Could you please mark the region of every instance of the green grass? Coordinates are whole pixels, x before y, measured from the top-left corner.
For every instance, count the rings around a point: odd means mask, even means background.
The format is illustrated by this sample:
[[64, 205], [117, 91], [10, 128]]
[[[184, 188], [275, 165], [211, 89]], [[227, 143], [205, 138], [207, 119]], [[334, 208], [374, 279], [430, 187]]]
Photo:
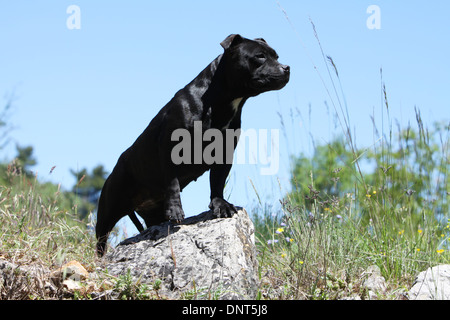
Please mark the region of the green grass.
[[57, 264], [69, 258], [87, 261], [92, 260], [93, 256], [92, 250], [86, 250], [87, 246], [93, 245], [93, 239], [84, 222], [77, 220], [76, 208], [60, 208], [59, 205], [64, 205], [69, 199], [59, 199], [64, 197], [57, 186], [50, 184], [40, 184], [37, 180], [20, 174], [15, 178], [15, 182], [10, 186], [0, 186], [0, 213], [1, 217], [0, 232], [1, 255], [9, 257], [18, 257], [33, 254], [36, 259]]
[[[421, 224], [417, 224], [416, 220], [409, 217], [408, 212], [401, 210], [367, 222], [360, 218], [354, 208], [355, 199], [352, 194], [342, 200], [339, 207], [331, 209], [320, 209], [315, 207], [312, 212], [302, 207], [291, 207], [288, 200], [279, 216], [271, 219], [266, 216], [271, 222], [257, 228], [260, 274], [266, 285], [262, 290], [268, 293], [267, 297], [274, 299], [336, 299], [355, 294], [364, 295], [360, 290], [362, 272], [371, 265], [377, 265], [390, 285], [390, 292], [410, 288], [416, 275], [428, 267], [443, 263], [449, 263], [450, 257], [448, 248], [441, 244], [449, 238], [449, 224], [442, 227], [437, 221], [425, 216]], [[377, 206], [366, 203], [367, 206], [376, 210]], [[258, 215], [253, 218], [258, 220], [262, 218]], [[373, 217], [379, 213], [374, 211]]]

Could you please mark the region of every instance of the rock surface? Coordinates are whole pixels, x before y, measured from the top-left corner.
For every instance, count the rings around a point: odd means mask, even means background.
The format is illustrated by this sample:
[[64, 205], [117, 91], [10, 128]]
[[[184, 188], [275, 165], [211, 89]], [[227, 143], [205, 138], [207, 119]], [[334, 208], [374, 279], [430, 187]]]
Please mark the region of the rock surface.
[[412, 288], [411, 289], [408, 294], [410, 300], [450, 300], [450, 265], [438, 265], [420, 273], [417, 277]]
[[232, 218], [224, 218], [214, 219], [210, 211], [185, 219], [182, 223], [177, 225], [167, 222], [156, 226], [152, 226], [136, 236], [125, 240], [105, 256], [105, 265], [110, 275], [125, 275], [129, 272], [133, 278], [142, 283], [153, 285], [160, 280], [159, 294], [170, 299], [190, 298], [197, 299], [255, 299], [258, 286], [257, 265], [253, 223], [244, 209], [240, 209]]

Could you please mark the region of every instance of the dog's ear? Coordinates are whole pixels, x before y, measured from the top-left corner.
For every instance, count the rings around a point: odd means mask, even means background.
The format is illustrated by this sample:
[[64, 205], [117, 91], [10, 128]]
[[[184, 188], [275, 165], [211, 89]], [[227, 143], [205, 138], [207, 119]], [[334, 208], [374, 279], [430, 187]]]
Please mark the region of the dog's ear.
[[262, 38], [257, 38], [253, 40], [258, 41], [262, 41], [260, 42], [268, 43]]
[[243, 38], [238, 34], [231, 34], [224, 40], [220, 43], [221, 45], [225, 50], [241, 42]]

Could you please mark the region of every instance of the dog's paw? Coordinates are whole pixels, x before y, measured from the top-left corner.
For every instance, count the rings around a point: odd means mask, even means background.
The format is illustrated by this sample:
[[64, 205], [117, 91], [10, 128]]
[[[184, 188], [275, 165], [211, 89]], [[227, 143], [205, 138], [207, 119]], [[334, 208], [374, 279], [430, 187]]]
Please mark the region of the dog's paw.
[[182, 205], [172, 205], [165, 209], [165, 216], [166, 220], [173, 222], [180, 223], [184, 218], [185, 217], [184, 212], [181, 206]]
[[232, 204], [223, 199], [219, 198], [213, 198], [209, 204], [209, 208], [213, 211], [213, 215], [218, 218], [221, 218], [232, 217], [237, 211], [236, 207]]

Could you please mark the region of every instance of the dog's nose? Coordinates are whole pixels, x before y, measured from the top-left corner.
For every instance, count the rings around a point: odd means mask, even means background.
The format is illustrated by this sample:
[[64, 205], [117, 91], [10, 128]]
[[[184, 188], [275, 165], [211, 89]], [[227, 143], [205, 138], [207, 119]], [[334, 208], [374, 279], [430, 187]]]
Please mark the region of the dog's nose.
[[290, 66], [286, 65], [283, 65], [281, 66], [284, 72], [286, 73], [290, 73]]

